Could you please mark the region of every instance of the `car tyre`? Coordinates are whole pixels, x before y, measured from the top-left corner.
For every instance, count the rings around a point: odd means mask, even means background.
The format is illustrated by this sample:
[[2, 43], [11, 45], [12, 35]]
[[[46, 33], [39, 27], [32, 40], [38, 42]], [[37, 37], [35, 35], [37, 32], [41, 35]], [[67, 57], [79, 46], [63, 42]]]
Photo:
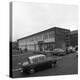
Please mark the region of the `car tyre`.
[[52, 69], [54, 66], [53, 62], [51, 65]]
[[29, 71], [29, 74], [33, 74], [35, 71], [32, 67]]
[[55, 62], [51, 64], [52, 67], [56, 67], [56, 61], [53, 61]]
[[26, 74], [26, 69], [22, 69], [21, 72], [21, 73]]

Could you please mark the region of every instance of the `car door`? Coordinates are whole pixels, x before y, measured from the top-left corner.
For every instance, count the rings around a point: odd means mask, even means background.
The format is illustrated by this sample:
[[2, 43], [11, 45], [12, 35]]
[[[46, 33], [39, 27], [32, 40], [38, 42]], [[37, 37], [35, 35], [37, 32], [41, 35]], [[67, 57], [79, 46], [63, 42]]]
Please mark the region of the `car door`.
[[43, 70], [48, 68], [51, 67], [51, 63], [48, 61], [42, 61], [44, 62], [40, 62], [35, 65], [35, 67], [36, 71]]

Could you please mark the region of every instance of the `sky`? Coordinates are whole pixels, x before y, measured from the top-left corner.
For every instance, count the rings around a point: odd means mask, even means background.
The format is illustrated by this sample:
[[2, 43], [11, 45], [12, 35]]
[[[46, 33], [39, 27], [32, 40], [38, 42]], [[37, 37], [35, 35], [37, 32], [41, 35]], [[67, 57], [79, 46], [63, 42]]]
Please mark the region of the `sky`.
[[16, 40], [26, 36], [28, 36], [35, 33], [48, 29], [54, 27], [58, 27], [66, 29], [70, 29], [71, 31], [79, 29], [78, 28], [78, 24], [79, 26], [78, 19], [78, 6], [76, 5], [68, 5], [60, 4], [44, 3], [34, 3], [24, 2], [26, 3], [22, 2], [13, 2], [12, 13], [13, 17], [12, 15], [12, 41], [16, 41]]

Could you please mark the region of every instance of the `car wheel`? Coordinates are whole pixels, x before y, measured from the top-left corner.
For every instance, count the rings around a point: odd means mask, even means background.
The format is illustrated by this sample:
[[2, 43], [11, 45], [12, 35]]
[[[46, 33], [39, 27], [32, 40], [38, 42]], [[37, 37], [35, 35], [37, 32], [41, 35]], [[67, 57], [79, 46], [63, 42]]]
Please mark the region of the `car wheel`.
[[53, 62], [51, 65], [52, 69], [54, 66]]
[[54, 61], [54, 63], [50, 64], [53, 66], [51, 67], [56, 67], [56, 61]]
[[33, 74], [35, 71], [32, 67], [29, 71], [29, 74]]
[[22, 74], [26, 74], [26, 70], [24, 69], [22, 69], [21, 72]]
[[24, 72], [22, 68], [21, 73], [23, 73]]

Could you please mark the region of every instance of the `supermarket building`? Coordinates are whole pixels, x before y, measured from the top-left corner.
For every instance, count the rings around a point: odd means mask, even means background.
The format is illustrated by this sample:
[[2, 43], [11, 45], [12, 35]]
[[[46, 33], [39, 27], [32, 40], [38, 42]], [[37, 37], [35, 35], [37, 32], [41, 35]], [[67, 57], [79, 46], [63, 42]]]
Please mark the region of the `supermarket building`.
[[48, 29], [37, 33], [26, 37], [21, 38], [17, 40], [18, 44], [18, 47], [23, 50], [26, 49], [30, 51], [53, 51], [54, 48], [60, 48], [64, 49], [69, 46], [70, 46], [70, 30], [56, 27], [54, 27], [49, 29]]

